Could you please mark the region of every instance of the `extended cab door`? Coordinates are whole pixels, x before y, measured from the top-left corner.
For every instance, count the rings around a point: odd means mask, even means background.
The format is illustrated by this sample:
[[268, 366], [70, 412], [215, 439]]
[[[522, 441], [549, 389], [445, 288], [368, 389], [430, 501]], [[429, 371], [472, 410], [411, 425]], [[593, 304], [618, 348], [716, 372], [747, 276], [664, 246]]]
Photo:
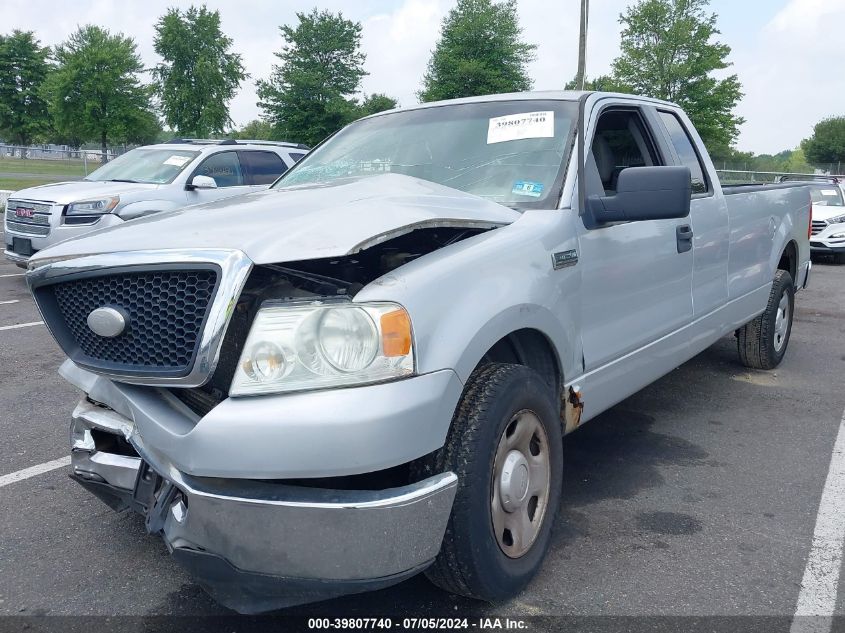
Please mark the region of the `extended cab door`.
[[[691, 291], [693, 264], [689, 218], [618, 222], [589, 228], [581, 222], [579, 267], [582, 275], [582, 336], [585, 371], [590, 371], [637, 350], [689, 323], [693, 315]], [[667, 157], [667, 149], [662, 135], [654, 134], [654, 114], [639, 107], [612, 102], [603, 106], [586, 133], [585, 195], [614, 195], [620, 172], [629, 167], [673, 164]]]
[[675, 164], [689, 167], [692, 181], [692, 196], [689, 217], [694, 236], [693, 276], [692, 283], [693, 311], [696, 318], [703, 316], [724, 305], [728, 299], [728, 266], [730, 235], [730, 226], [727, 206], [710, 161], [694, 128], [682, 110], [662, 106], [655, 109], [670, 153]]

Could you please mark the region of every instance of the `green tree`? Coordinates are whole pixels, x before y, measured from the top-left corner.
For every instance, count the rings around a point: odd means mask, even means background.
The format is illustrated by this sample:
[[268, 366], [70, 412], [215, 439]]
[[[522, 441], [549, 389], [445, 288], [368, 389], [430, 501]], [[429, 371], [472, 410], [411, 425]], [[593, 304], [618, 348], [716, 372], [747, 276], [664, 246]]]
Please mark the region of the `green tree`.
[[527, 64], [533, 60], [536, 46], [521, 41], [522, 30], [519, 24], [516, 0], [506, 0], [498, 4], [492, 0], [458, 0], [457, 4], [443, 20], [441, 35], [429, 62], [418, 97], [424, 102], [462, 97], [529, 90], [533, 83], [527, 71]]
[[237, 139], [262, 140], [275, 140], [273, 125], [267, 121], [259, 119], [254, 119], [246, 124], [241, 128], [235, 131], [231, 134], [232, 138]]
[[209, 11], [204, 5], [198, 9], [192, 5], [184, 13], [173, 7], [156, 23], [155, 50], [164, 60], [153, 71], [158, 83], [157, 92], [165, 122], [183, 136], [203, 137], [222, 132], [231, 125], [228, 104], [237, 92], [241, 81], [247, 77], [239, 54], [231, 52], [232, 39], [222, 34], [219, 11]]
[[[0, 35], [0, 133], [13, 143], [23, 146], [31, 145], [32, 141], [50, 130], [50, 119], [46, 101], [42, 94], [43, 85], [49, 71], [48, 57], [51, 49], [45, 47], [41, 47], [33, 32], [23, 32], [15, 29], [9, 36]], [[22, 149], [22, 158], [26, 154]]]
[[274, 53], [281, 63], [274, 65], [270, 79], [257, 81], [259, 105], [264, 111], [266, 119], [273, 123], [278, 138], [314, 145], [358, 116], [358, 105], [353, 96], [358, 90], [362, 78], [367, 74], [362, 67], [366, 57], [360, 50], [362, 28], [360, 23], [344, 19], [342, 15], [313, 9], [309, 14], [297, 13], [298, 24], [294, 26], [286, 25], [279, 27], [284, 41], [280, 52]]
[[399, 107], [396, 100], [382, 93], [374, 93], [365, 97], [362, 102], [359, 109], [359, 115], [361, 117], [370, 115]]
[[[613, 77], [606, 75], [601, 75], [592, 80], [587, 79], [584, 83], [584, 89], [588, 91], [617, 92], [630, 92], [630, 87], [618, 84]], [[565, 90], [577, 90], [577, 78], [575, 78], [565, 85]]]
[[82, 141], [94, 140], [100, 142], [104, 154], [109, 142], [146, 142], [155, 138], [159, 127], [150, 104], [150, 89], [140, 83], [139, 74], [144, 70], [133, 39], [120, 33], [113, 35], [107, 30], [92, 24], [80, 28], [63, 43], [56, 47], [54, 56], [58, 66], [45, 83], [45, 93], [48, 97], [57, 133], [65, 137]]
[[808, 161], [812, 163], [834, 163], [845, 162], [845, 116], [827, 118], [816, 124], [812, 136], [802, 142], [802, 148]]
[[720, 80], [712, 76], [713, 72], [723, 70], [732, 65], [726, 60], [731, 48], [713, 39], [720, 33], [716, 26], [717, 15], [705, 12], [710, 0], [640, 0], [621, 15], [621, 54], [613, 63], [612, 72], [615, 82], [628, 88], [630, 92], [672, 101], [684, 107], [710, 151], [726, 153], [738, 137], [738, 127], [745, 121], [734, 114], [735, 106], [742, 96], [741, 85], [736, 74]]

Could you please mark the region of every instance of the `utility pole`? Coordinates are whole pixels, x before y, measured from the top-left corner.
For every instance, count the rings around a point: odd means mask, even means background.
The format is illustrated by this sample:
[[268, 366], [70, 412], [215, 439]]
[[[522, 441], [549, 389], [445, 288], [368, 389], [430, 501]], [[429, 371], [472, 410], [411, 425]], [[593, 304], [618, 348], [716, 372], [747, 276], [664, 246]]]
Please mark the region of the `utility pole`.
[[589, 0], [581, 0], [580, 26], [579, 41], [579, 49], [578, 66], [576, 78], [576, 88], [579, 90], [584, 90], [586, 77], [586, 50], [589, 8]]

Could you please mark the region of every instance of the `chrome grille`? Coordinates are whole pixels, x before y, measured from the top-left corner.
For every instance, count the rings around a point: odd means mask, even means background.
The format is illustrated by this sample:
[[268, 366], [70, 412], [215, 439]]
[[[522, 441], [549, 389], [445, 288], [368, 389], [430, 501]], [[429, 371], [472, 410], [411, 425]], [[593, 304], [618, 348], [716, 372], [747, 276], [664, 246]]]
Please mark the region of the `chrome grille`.
[[822, 231], [828, 226], [828, 222], [824, 220], [813, 220], [811, 227], [811, 235], [816, 235]]
[[[217, 281], [217, 270], [210, 268], [195, 270], [159, 270], [88, 277], [52, 284], [37, 289], [37, 297], [46, 321], [68, 355], [91, 367], [131, 373], [153, 372], [169, 374], [184, 374], [189, 370], [196, 354], [205, 321]], [[126, 330], [115, 337], [103, 337], [93, 332], [87, 322], [88, 315], [95, 309], [106, 306], [115, 308], [126, 315]]]
[[[6, 203], [5, 219], [8, 229], [14, 232], [46, 237], [50, 232], [50, 217], [52, 205], [49, 203], [10, 199]], [[24, 209], [27, 213], [20, 213]]]

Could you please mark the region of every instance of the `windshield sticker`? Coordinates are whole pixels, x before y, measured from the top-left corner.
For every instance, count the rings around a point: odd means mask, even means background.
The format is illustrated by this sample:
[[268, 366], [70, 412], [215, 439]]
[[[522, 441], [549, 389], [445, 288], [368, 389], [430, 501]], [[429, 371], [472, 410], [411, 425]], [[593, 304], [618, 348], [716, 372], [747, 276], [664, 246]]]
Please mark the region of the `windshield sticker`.
[[493, 144], [508, 141], [532, 138], [549, 138], [554, 137], [554, 111], [537, 111], [491, 118], [488, 125], [487, 144]]
[[827, 196], [838, 196], [838, 191], [834, 189], [823, 189], [825, 190], [821, 190], [822, 195]]
[[179, 155], [173, 155], [163, 162], [166, 165], [171, 165], [181, 167], [187, 163], [190, 159], [190, 157], [183, 156]]
[[517, 181], [512, 188], [512, 193], [522, 195], [533, 197], [541, 197], [543, 192], [544, 187], [542, 183], [529, 181]]

